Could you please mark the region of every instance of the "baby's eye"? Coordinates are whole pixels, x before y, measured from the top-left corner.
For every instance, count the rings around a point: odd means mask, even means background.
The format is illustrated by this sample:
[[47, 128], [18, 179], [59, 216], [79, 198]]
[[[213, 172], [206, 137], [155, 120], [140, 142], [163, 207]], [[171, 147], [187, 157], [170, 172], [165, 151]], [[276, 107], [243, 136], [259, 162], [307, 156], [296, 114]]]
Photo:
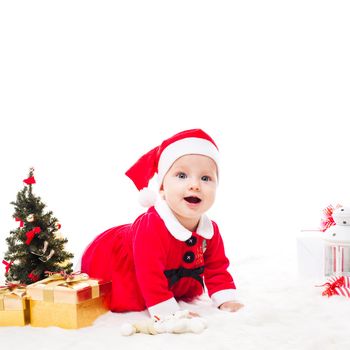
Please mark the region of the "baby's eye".
[[210, 181], [210, 177], [208, 176], [203, 176], [202, 175], [201, 180], [206, 182]]
[[181, 179], [183, 179], [187, 178], [187, 175], [183, 172], [179, 172], [176, 176]]

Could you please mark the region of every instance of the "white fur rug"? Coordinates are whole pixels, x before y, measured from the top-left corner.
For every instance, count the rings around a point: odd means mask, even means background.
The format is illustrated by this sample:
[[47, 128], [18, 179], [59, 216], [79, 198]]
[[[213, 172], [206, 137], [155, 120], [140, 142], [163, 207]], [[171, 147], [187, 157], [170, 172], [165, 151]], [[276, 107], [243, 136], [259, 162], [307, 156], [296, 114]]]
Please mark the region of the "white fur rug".
[[[1, 348], [14, 347], [28, 350], [51, 349], [98, 349], [96, 348], [137, 350], [156, 349], [235, 349], [246, 350], [250, 349], [303, 350], [326, 349], [346, 350], [350, 348], [350, 300], [336, 296], [329, 298], [321, 296], [322, 288], [315, 287], [316, 281], [299, 281], [295, 273], [295, 262], [294, 255], [283, 251], [279, 254], [254, 255], [237, 260], [235, 268], [235, 274], [240, 293], [240, 299], [245, 305], [244, 309], [232, 314], [214, 309], [210, 304], [209, 299], [205, 297], [191, 305], [183, 304], [183, 308], [188, 308], [196, 311], [207, 320], [208, 328], [201, 334], [184, 334], [180, 335], [164, 334], [153, 336], [138, 334], [128, 337], [121, 336], [119, 330], [122, 322], [138, 320], [147, 317], [147, 312], [122, 314], [109, 313], [99, 318], [91, 328], [69, 331], [51, 327], [46, 329], [27, 327], [0, 328], [0, 340]], [[284, 264], [278, 263], [283, 255]]]

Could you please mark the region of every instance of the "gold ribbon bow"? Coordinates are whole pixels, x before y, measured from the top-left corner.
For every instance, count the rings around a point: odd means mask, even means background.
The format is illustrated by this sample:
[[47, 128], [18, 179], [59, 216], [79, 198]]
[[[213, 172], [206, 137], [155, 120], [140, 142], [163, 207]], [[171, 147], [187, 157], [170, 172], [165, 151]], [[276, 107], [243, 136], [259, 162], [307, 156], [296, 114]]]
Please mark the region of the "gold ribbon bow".
[[[63, 272], [45, 272], [50, 276], [29, 286], [29, 293], [33, 296], [33, 292], [38, 285], [45, 285], [42, 289], [42, 295], [41, 300], [52, 303], [55, 302], [55, 292], [57, 292], [57, 287], [65, 287], [69, 289], [73, 289], [77, 290], [77, 288], [73, 288], [80, 285], [82, 288], [87, 287], [91, 288], [91, 299], [95, 298], [99, 296], [99, 285], [98, 281], [94, 280], [89, 280], [89, 276], [87, 274], [78, 272], [71, 274], [67, 274]], [[85, 284], [82, 282], [86, 282]]]
[[[19, 284], [9, 284], [4, 286], [0, 286], [0, 311], [6, 310], [5, 309], [5, 297], [13, 296], [14, 298], [19, 299], [23, 299], [23, 298], [26, 294], [26, 292], [25, 285]], [[18, 309], [22, 309], [24, 300], [21, 303], [21, 307], [18, 307]]]

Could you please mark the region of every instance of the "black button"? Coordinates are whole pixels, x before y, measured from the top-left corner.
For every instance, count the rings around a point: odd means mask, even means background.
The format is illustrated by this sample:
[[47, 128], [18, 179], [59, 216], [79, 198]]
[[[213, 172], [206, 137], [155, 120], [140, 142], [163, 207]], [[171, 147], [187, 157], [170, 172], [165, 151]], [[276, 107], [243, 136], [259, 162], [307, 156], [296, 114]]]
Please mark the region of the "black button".
[[192, 263], [193, 262], [195, 258], [195, 254], [191, 251], [189, 251], [185, 253], [183, 257], [184, 262], [188, 263]]
[[189, 246], [194, 246], [197, 242], [197, 238], [194, 236], [191, 237], [187, 240], [184, 242]]

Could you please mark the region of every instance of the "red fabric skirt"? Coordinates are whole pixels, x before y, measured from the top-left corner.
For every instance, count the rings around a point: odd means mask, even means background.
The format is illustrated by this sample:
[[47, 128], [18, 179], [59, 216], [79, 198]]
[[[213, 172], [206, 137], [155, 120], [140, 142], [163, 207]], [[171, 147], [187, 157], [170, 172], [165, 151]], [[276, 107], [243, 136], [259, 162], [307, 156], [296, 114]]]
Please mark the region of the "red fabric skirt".
[[109, 306], [110, 310], [118, 312], [129, 311], [140, 311], [146, 309], [146, 306], [140, 291], [137, 280], [134, 266], [133, 257], [131, 230], [131, 224], [128, 224], [112, 228], [104, 232], [95, 238], [86, 249], [82, 258], [82, 265], [81, 270], [86, 273], [92, 278], [112, 281], [112, 291]]

